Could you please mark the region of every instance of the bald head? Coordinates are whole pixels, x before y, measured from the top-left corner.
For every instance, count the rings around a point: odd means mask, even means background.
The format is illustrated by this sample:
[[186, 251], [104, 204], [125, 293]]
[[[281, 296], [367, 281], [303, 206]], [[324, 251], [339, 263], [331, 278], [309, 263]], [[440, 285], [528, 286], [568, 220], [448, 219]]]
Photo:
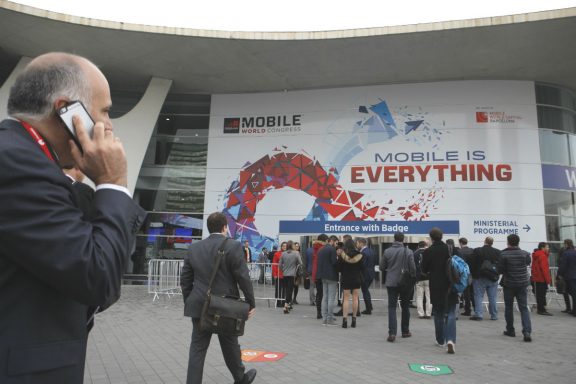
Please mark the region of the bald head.
[[10, 92], [8, 103], [8, 115], [25, 120], [40, 121], [48, 118], [54, 114], [56, 103], [60, 100], [69, 101], [80, 100], [89, 108], [91, 97], [89, 75], [100, 72], [92, 63], [82, 57], [66, 53], [55, 52], [42, 55], [32, 60], [18, 77]]

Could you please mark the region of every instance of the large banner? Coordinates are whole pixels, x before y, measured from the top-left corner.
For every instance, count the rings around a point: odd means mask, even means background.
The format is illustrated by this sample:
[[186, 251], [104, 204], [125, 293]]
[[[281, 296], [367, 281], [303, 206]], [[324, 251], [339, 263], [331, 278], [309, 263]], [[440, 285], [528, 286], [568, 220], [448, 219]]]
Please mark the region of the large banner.
[[487, 235], [502, 243], [508, 234], [518, 233], [523, 243], [545, 241], [545, 228], [539, 144], [533, 83], [513, 81], [466, 81], [382, 86], [276, 93], [213, 96], [209, 136], [205, 206], [205, 214], [221, 210], [228, 215], [232, 236], [249, 241], [253, 247], [271, 246], [280, 233], [315, 234], [321, 233], [382, 234], [400, 231], [410, 234], [426, 234], [431, 226], [440, 226], [446, 233], [467, 237], [473, 246], [478, 246]]

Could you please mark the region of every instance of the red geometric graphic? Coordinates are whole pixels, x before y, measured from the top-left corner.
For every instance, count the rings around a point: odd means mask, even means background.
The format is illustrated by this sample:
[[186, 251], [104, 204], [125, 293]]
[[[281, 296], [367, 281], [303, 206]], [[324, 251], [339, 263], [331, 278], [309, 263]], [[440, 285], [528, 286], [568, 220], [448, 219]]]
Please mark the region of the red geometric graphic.
[[[263, 200], [267, 193], [287, 187], [302, 191], [316, 198], [316, 205], [321, 211], [313, 219], [320, 220], [340, 220], [345, 221], [368, 220], [384, 220], [386, 216], [401, 216], [406, 220], [423, 220], [429, 217], [429, 210], [437, 201], [437, 191], [433, 190], [428, 192], [419, 191], [415, 201], [411, 203], [406, 207], [402, 206], [392, 210], [385, 206], [378, 205], [373, 201], [366, 201], [365, 195], [358, 192], [345, 190], [338, 182], [338, 177], [336, 169], [332, 168], [327, 172], [319, 162], [302, 153], [290, 153], [276, 148], [277, 153], [265, 156], [253, 163], [249, 163], [241, 170], [237, 181], [233, 182], [226, 195], [226, 203], [224, 211], [229, 217], [229, 229], [234, 238], [238, 232], [242, 238], [260, 235], [254, 223], [258, 203]], [[391, 199], [388, 204], [393, 204]]]

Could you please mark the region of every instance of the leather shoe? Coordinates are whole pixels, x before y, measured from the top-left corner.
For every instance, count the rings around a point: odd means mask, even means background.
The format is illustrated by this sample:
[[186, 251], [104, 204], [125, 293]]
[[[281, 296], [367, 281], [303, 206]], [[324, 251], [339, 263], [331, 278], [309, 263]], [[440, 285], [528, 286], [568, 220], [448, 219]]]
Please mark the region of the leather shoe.
[[413, 335], [409, 332], [404, 332], [406, 333], [402, 333], [402, 338], [408, 338], [412, 336]]
[[246, 372], [245, 373], [243, 379], [237, 384], [249, 384], [253, 382], [256, 376], [257, 372], [257, 370], [255, 369], [251, 369]]
[[523, 342], [530, 342], [532, 341], [530, 333], [525, 333], [524, 336], [523, 340], [525, 341]]
[[468, 319], [478, 321], [480, 321], [484, 319], [478, 316], [472, 316]]
[[471, 313], [469, 312], [462, 312], [461, 315], [464, 316], [471, 316]]
[[547, 311], [540, 311], [536, 313], [540, 315], [552, 316], [554, 315]]
[[372, 311], [367, 309], [363, 311], [360, 313], [367, 315], [371, 315]]
[[511, 337], [515, 337], [515, 332], [513, 331], [509, 331], [505, 330], [504, 332], [503, 330], [503, 335]]
[[343, 316], [343, 312], [342, 309], [337, 312], [333, 313], [334, 316]]
[[387, 339], [388, 342], [394, 342], [396, 337], [395, 335], [389, 335]]

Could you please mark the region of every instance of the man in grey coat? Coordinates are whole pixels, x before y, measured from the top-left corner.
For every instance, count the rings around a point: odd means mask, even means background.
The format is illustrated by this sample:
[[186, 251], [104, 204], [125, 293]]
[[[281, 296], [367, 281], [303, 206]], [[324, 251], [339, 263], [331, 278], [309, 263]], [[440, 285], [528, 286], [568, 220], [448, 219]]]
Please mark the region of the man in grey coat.
[[[205, 301], [209, 281], [218, 251], [222, 246], [225, 253], [213, 283], [212, 290], [215, 294], [239, 297], [239, 286], [244, 294], [246, 300], [250, 306], [249, 319], [255, 314], [255, 302], [253, 290], [242, 246], [239, 242], [228, 238], [228, 228], [226, 216], [218, 211], [208, 216], [207, 227], [210, 233], [209, 237], [196, 243], [192, 243], [185, 258], [181, 278], [181, 286], [185, 304], [184, 315], [192, 318], [193, 329], [189, 357], [187, 380], [187, 384], [201, 384], [206, 353], [209, 346], [212, 333], [200, 331], [200, 322], [201, 312]], [[230, 336], [218, 335], [224, 359], [234, 379], [236, 384], [247, 384], [252, 383], [256, 375], [256, 370], [252, 369], [246, 372], [241, 359], [241, 354], [237, 336]]]
[[396, 338], [397, 327], [396, 310], [399, 297], [400, 299], [402, 311], [401, 327], [402, 337], [405, 338], [412, 336], [409, 330], [409, 323], [410, 317], [409, 306], [413, 288], [403, 291], [398, 288], [403, 270], [407, 269], [414, 278], [416, 274], [416, 270], [412, 251], [403, 244], [404, 237], [403, 233], [398, 232], [394, 234], [394, 244], [385, 250], [380, 267], [380, 271], [386, 271], [386, 279], [385, 284], [387, 288], [388, 297], [389, 331], [388, 342], [394, 342]]

